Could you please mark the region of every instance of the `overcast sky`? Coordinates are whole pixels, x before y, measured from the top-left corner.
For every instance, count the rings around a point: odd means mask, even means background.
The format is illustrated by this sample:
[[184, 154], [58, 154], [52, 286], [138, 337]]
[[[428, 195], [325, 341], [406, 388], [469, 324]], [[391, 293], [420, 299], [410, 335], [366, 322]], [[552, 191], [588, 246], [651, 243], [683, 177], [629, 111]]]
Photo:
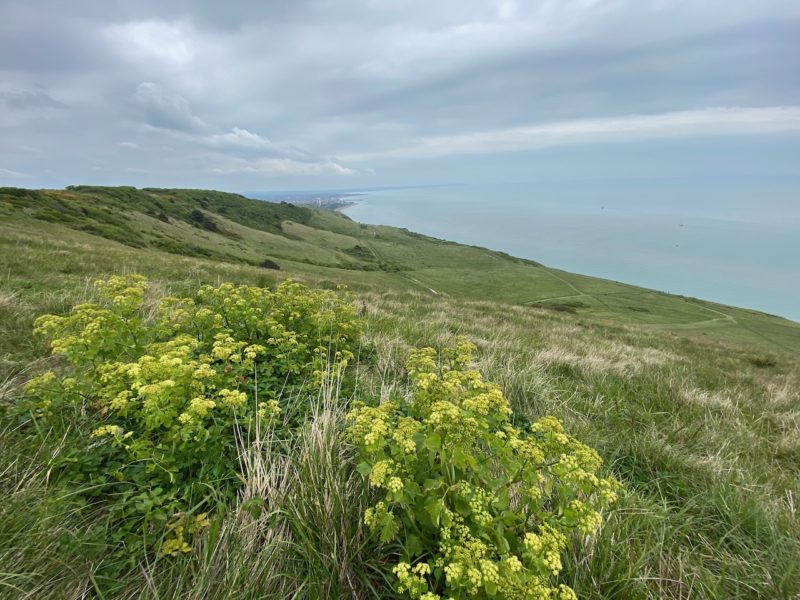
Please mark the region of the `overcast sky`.
[[545, 0], [331, 1], [107, 0], [0, 0], [0, 185], [59, 187], [76, 183], [209, 187], [228, 190], [311, 189], [577, 176], [691, 174], [710, 167], [716, 175], [797, 176], [800, 145], [800, 3], [796, 0]]

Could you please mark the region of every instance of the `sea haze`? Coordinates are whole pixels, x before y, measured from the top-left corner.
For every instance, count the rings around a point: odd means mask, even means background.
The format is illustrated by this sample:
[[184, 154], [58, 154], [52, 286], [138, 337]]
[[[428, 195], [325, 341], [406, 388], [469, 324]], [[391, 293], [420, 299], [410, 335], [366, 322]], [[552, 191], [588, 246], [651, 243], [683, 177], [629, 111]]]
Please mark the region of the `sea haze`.
[[557, 181], [495, 185], [461, 185], [369, 191], [360, 196], [356, 204], [342, 211], [359, 222], [397, 226], [435, 237], [500, 250], [556, 268], [742, 307], [752, 308], [800, 321], [800, 211], [796, 195], [800, 178], [712, 178], [694, 177], [639, 181]]

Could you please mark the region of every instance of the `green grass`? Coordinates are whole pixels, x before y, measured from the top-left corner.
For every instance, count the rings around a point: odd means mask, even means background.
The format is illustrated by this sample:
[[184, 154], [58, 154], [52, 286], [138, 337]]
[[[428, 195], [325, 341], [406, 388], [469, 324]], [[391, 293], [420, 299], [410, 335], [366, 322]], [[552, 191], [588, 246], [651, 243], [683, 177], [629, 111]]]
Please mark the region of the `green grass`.
[[[378, 397], [405, 390], [402, 362], [409, 346], [446, 344], [461, 333], [479, 344], [479, 369], [503, 387], [520, 422], [551, 413], [564, 421], [569, 432], [600, 451], [609, 469], [625, 482], [630, 492], [593, 543], [577, 542], [562, 578], [584, 598], [791, 598], [800, 596], [800, 351], [800, 325], [778, 317], [550, 269], [495, 252], [424, 237], [395, 228], [364, 226], [332, 212], [258, 202], [219, 192], [80, 188], [66, 191], [30, 192], [0, 189], [0, 408], [12, 405], [21, 382], [53, 363], [42, 343], [31, 335], [32, 322], [40, 313], [62, 313], [90, 296], [91, 280], [116, 273], [142, 272], [165, 294], [223, 281], [270, 285], [287, 276], [329, 288], [343, 282], [356, 292], [373, 358], [359, 365], [359, 395]], [[115, 596], [126, 598], [227, 598], [235, 591], [238, 597], [390, 597], [380, 556], [366, 544], [359, 516], [369, 497], [337, 435], [345, 400], [317, 399], [316, 417], [283, 450], [268, 445], [251, 459], [260, 465], [246, 496], [268, 498], [281, 508], [278, 521], [234, 507], [218, 531], [201, 542], [195, 558], [144, 564], [121, 577]], [[64, 441], [24, 430], [2, 415], [0, 467], [0, 598], [100, 597], [104, 558], [98, 537], [102, 518], [79, 509], [76, 498], [51, 478], [48, 465]], [[200, 210], [217, 226], [215, 232], [190, 217]], [[280, 271], [256, 266], [267, 257], [280, 265]], [[269, 525], [269, 536], [255, 535]]]
[[[335, 283], [345, 283], [357, 289], [381, 288], [417, 290], [455, 298], [495, 300], [512, 304], [573, 303], [575, 313], [587, 318], [650, 326], [697, 338], [705, 337], [757, 346], [766, 351], [800, 353], [800, 324], [765, 314], [672, 295], [605, 280], [568, 273], [494, 251], [438, 240], [392, 227], [360, 225], [337, 213], [305, 207], [248, 200], [238, 195], [199, 190], [165, 190], [77, 186], [64, 191], [39, 191], [0, 188], [0, 212], [8, 228], [43, 232], [45, 223], [54, 225], [48, 231], [57, 239], [69, 239], [76, 230], [136, 248], [256, 266], [268, 258], [289, 272]], [[202, 216], [202, 223], [191, 217], [197, 212]], [[210, 222], [217, 231], [207, 229]]]
[[489, 304], [448, 300], [421, 303], [419, 297], [375, 295], [368, 296], [368, 311], [382, 355], [399, 356], [393, 346], [445, 341], [462, 332], [478, 340], [483, 352], [482, 371], [502, 384], [518, 415], [531, 419], [550, 413], [564, 420], [569, 431], [596, 448], [633, 492], [603, 531], [589, 559], [576, 560], [571, 574], [576, 590], [586, 597], [745, 597], [788, 598], [797, 593], [800, 582], [800, 529], [795, 513], [800, 471], [798, 434], [798, 363], [786, 357], [771, 367], [754, 366], [749, 350], [694, 342], [658, 331], [576, 322], [575, 316]]

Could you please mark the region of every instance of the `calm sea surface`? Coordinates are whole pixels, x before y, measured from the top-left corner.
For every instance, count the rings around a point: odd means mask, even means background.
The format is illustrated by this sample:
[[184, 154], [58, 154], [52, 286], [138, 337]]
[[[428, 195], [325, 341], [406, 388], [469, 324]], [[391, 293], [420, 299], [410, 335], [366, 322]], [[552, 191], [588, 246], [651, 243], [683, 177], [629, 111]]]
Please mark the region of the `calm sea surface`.
[[530, 184], [467, 185], [385, 190], [367, 193], [343, 212], [364, 223], [393, 225], [440, 238], [497, 249], [566, 270], [743, 307], [754, 308], [800, 321], [800, 179], [763, 180], [744, 177], [742, 181], [697, 179], [638, 182], [554, 182]]

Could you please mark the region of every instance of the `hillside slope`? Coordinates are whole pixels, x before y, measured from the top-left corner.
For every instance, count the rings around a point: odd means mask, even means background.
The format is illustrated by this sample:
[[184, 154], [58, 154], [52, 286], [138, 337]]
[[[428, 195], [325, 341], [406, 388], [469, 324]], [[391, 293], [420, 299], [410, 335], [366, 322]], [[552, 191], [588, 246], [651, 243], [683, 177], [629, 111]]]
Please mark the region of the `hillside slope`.
[[[800, 521], [797, 517], [800, 472], [800, 325], [777, 317], [564, 272], [495, 252], [429, 238], [395, 228], [366, 226], [326, 210], [256, 201], [220, 192], [81, 187], [63, 191], [0, 190], [0, 491], [6, 500], [0, 508], [0, 588], [12, 590], [12, 597], [91, 597], [100, 564], [91, 535], [75, 533], [83, 526], [51, 487], [49, 460], [54, 439], [34, 452], [29, 437], [3, 413], [16, 400], [21, 383], [55, 364], [42, 340], [31, 334], [33, 320], [42, 313], [63, 313], [92, 296], [91, 280], [117, 273], [143, 273], [160, 294], [184, 293], [201, 283], [234, 282], [269, 286], [288, 276], [327, 288], [343, 283], [355, 290], [371, 358], [361, 365], [359, 394], [383, 398], [404, 393], [404, 358], [409, 347], [446, 344], [462, 333], [479, 345], [479, 370], [502, 386], [520, 422], [552, 414], [564, 422], [568, 431], [598, 450], [608, 468], [630, 491], [595, 542], [577, 541], [562, 577], [583, 598], [796, 598], [800, 592]], [[125, 598], [225, 598], [250, 584], [250, 570], [233, 573], [226, 558], [207, 553], [197, 565], [186, 560], [168, 577], [162, 570], [132, 572], [122, 582]], [[264, 564], [265, 557], [246, 554], [245, 566]], [[260, 598], [257, 588], [247, 588], [242, 597]], [[314, 597], [301, 589], [296, 597]]]
[[70, 237], [64, 228], [80, 231], [134, 248], [255, 266], [280, 267], [283, 273], [331, 283], [343, 283], [356, 289], [405, 289], [457, 298], [492, 300], [574, 314], [591, 319], [606, 320], [751, 346], [759, 351], [800, 353], [800, 324], [755, 311], [731, 307], [557, 270], [490, 250], [435, 239], [396, 228], [358, 224], [341, 214], [304, 206], [251, 200], [238, 195], [204, 190], [171, 190], [74, 186], [64, 190], [26, 190], [0, 187], [0, 212], [5, 226], [20, 231], [45, 231], [55, 238]]

